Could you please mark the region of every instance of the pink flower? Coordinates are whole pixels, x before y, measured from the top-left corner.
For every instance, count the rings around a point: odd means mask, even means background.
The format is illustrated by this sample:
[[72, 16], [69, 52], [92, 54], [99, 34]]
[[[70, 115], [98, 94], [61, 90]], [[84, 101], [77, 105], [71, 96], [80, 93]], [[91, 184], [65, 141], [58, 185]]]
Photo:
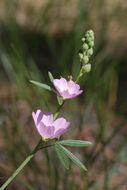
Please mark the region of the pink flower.
[[35, 123], [35, 125], [40, 135], [41, 135], [43, 139], [50, 139], [57, 138], [66, 132], [70, 124], [70, 123], [66, 121], [67, 120], [62, 117], [55, 120], [53, 118], [53, 114], [51, 113], [47, 113], [40, 111], [42, 110], [37, 110], [37, 111], [32, 113], [33, 118]]
[[74, 98], [81, 94], [83, 91], [84, 90], [80, 90], [80, 86], [73, 81], [71, 80], [67, 81], [66, 79], [62, 78], [58, 79], [55, 79], [54, 78], [53, 83], [60, 96], [64, 99], [69, 99]]

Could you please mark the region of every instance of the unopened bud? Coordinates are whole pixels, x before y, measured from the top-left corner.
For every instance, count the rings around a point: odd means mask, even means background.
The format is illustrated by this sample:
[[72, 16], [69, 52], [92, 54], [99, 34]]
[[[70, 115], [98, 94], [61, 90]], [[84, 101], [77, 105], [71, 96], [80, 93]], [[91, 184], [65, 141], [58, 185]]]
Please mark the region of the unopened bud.
[[88, 31], [85, 35], [86, 41], [89, 37], [89, 34]]
[[82, 47], [83, 47], [83, 50], [88, 50], [89, 47], [88, 46], [85, 42]]
[[87, 32], [91, 35], [89, 36], [94, 36], [94, 32], [91, 30], [90, 30]]
[[83, 58], [83, 55], [84, 54], [80, 53], [79, 54], [80, 62]]
[[82, 38], [82, 42], [85, 42], [85, 38]]
[[86, 64], [90, 61], [89, 60], [88, 56], [84, 56], [83, 59], [83, 64]]
[[94, 45], [94, 41], [89, 41], [89, 46], [92, 48]]
[[86, 64], [88, 65], [84, 65], [82, 69], [83, 74], [84, 73], [86, 73], [90, 72], [91, 68], [91, 64]]
[[87, 52], [88, 56], [91, 56], [93, 53], [93, 49], [91, 47]]

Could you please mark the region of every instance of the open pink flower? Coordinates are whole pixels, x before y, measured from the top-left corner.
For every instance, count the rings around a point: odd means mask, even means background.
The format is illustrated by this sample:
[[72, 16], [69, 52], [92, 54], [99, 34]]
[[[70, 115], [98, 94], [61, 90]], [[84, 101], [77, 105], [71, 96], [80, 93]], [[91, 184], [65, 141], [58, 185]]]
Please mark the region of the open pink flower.
[[57, 138], [66, 132], [70, 124], [70, 123], [66, 121], [67, 120], [62, 117], [55, 120], [53, 118], [53, 114], [51, 113], [42, 112], [41, 110], [37, 110], [37, 111], [32, 113], [33, 118], [35, 123], [35, 125], [39, 133], [42, 137], [42, 138], [46, 139], [50, 139]]
[[74, 98], [81, 94], [83, 91], [84, 90], [80, 90], [80, 86], [73, 81], [71, 80], [67, 81], [66, 79], [62, 78], [58, 79], [55, 79], [54, 78], [53, 83], [60, 96], [64, 99], [69, 99]]

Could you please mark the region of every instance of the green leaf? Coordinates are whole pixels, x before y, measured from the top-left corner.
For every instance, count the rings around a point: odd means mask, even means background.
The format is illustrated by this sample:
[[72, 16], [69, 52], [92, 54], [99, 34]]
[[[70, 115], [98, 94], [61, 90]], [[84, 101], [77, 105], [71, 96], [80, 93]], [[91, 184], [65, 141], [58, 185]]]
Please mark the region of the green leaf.
[[58, 145], [61, 147], [62, 151], [63, 153], [64, 151], [64, 155], [65, 153], [67, 157], [68, 156], [77, 166], [86, 171], [87, 171], [87, 169], [81, 161], [74, 155], [68, 150], [64, 147], [62, 145]]
[[53, 82], [54, 78], [51, 72], [48, 72], [48, 75], [51, 82]]
[[69, 169], [69, 164], [70, 162], [68, 158], [64, 152], [63, 151], [61, 147], [58, 143], [55, 143], [55, 146], [54, 146], [59, 159], [63, 166], [67, 169]]
[[57, 96], [57, 98], [59, 105], [62, 105], [63, 101], [63, 98], [59, 96]]
[[52, 88], [49, 86], [45, 84], [31, 80], [30, 81], [30, 82], [42, 88], [47, 90], [52, 91]]
[[88, 141], [74, 140], [63, 140], [58, 142], [62, 145], [68, 146], [79, 147], [86, 147], [92, 145], [92, 143]]

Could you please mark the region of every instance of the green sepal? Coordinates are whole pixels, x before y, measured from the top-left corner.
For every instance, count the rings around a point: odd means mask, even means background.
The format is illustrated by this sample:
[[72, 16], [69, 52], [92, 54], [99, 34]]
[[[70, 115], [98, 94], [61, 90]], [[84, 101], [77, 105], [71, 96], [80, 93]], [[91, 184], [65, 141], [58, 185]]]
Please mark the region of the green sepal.
[[51, 72], [49, 70], [48, 74], [50, 81], [53, 82], [54, 78]]
[[63, 101], [63, 98], [58, 95], [57, 94], [57, 98], [59, 105], [62, 105]]

